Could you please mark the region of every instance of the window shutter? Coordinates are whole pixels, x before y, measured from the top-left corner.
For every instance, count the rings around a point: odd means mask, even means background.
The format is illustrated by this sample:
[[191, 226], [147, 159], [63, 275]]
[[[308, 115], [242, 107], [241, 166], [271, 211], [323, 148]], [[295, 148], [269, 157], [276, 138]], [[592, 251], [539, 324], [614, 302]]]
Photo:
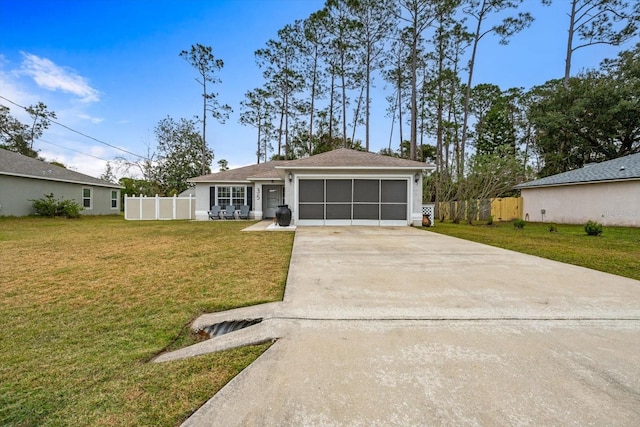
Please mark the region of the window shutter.
[[247, 186], [246, 191], [247, 204], [250, 208], [250, 211], [252, 211], [253, 193], [253, 187], [251, 186]]
[[217, 187], [213, 186], [211, 187], [210, 188], [210, 200], [209, 207], [213, 206], [215, 205], [216, 195], [216, 188]]

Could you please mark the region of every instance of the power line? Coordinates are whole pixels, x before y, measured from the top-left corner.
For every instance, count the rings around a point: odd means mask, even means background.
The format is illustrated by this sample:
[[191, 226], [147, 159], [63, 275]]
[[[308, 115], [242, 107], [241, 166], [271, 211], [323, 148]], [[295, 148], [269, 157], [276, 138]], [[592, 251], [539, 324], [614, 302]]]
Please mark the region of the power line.
[[[108, 146], [122, 152], [132, 155], [141, 159], [145, 159], [145, 157], [118, 147], [81, 132], [71, 128], [52, 119], [47, 119], [47, 120], [64, 128], [85, 137], [104, 145]], [[1, 95], [0, 94], [0, 98], [1, 98], [16, 106], [21, 108], [27, 111], [27, 108]]]
[[38, 141], [46, 143], [61, 148], [81, 154], [85, 156], [91, 157], [100, 160], [108, 162], [111, 160], [104, 159], [91, 154], [89, 154], [70, 148], [39, 138], [37, 138]]

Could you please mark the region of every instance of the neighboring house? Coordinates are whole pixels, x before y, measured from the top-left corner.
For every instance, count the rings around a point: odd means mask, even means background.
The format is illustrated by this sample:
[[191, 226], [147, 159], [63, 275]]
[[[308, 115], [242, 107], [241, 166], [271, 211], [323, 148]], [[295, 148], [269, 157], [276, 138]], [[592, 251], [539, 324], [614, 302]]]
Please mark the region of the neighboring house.
[[0, 216], [25, 216], [35, 213], [31, 200], [40, 199], [47, 195], [52, 193], [55, 199], [75, 200], [82, 208], [81, 215], [95, 215], [116, 214], [120, 213], [120, 191], [124, 187], [39, 160], [0, 148]]
[[338, 149], [297, 160], [268, 162], [197, 177], [188, 181], [196, 185], [196, 219], [208, 219], [207, 211], [215, 204], [223, 208], [232, 204], [236, 209], [242, 205], [249, 205], [251, 219], [273, 218], [279, 205], [287, 204], [292, 211], [292, 223], [298, 225], [420, 225], [422, 218], [422, 178], [424, 172], [433, 170], [434, 166], [419, 162], [348, 149]]
[[640, 227], [640, 153], [604, 162], [588, 165], [582, 168], [521, 184], [515, 187], [521, 190], [523, 201], [523, 216], [532, 221], [538, 221], [575, 224], [581, 224], [591, 220], [607, 225], [631, 226]]
[[191, 186], [179, 194], [178, 193], [178, 197], [195, 197], [195, 186]]

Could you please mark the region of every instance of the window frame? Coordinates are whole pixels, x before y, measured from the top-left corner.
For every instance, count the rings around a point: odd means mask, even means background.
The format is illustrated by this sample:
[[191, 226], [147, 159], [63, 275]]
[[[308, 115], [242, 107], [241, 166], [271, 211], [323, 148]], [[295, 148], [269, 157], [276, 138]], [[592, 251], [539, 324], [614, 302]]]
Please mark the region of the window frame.
[[[92, 210], [93, 208], [93, 188], [84, 186], [83, 185], [81, 194], [82, 198], [82, 208], [85, 210]], [[85, 194], [87, 190], [89, 194], [87, 197]], [[87, 203], [88, 201], [88, 205], [87, 207]]]
[[[114, 210], [119, 210], [120, 206], [120, 194], [119, 190], [114, 190], [112, 189], [110, 193], [111, 199], [111, 209]], [[114, 194], [115, 192], [115, 196], [114, 198]], [[115, 205], [114, 207], [114, 203], [115, 201]]]
[[[247, 202], [247, 193], [248, 193], [246, 185], [220, 185], [216, 187], [216, 197], [215, 204], [222, 207], [222, 206], [226, 207], [227, 206], [232, 205], [237, 208], [243, 205], [249, 205]], [[224, 193], [222, 197], [220, 193]], [[224, 203], [220, 202], [224, 200]]]

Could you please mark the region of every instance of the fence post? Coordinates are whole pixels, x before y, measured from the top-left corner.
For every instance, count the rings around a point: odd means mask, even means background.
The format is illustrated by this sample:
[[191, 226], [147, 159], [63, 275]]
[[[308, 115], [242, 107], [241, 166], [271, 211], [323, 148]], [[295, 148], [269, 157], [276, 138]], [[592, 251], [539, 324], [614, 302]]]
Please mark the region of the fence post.
[[174, 221], [177, 217], [177, 196], [174, 194], [172, 201], [172, 218]]

